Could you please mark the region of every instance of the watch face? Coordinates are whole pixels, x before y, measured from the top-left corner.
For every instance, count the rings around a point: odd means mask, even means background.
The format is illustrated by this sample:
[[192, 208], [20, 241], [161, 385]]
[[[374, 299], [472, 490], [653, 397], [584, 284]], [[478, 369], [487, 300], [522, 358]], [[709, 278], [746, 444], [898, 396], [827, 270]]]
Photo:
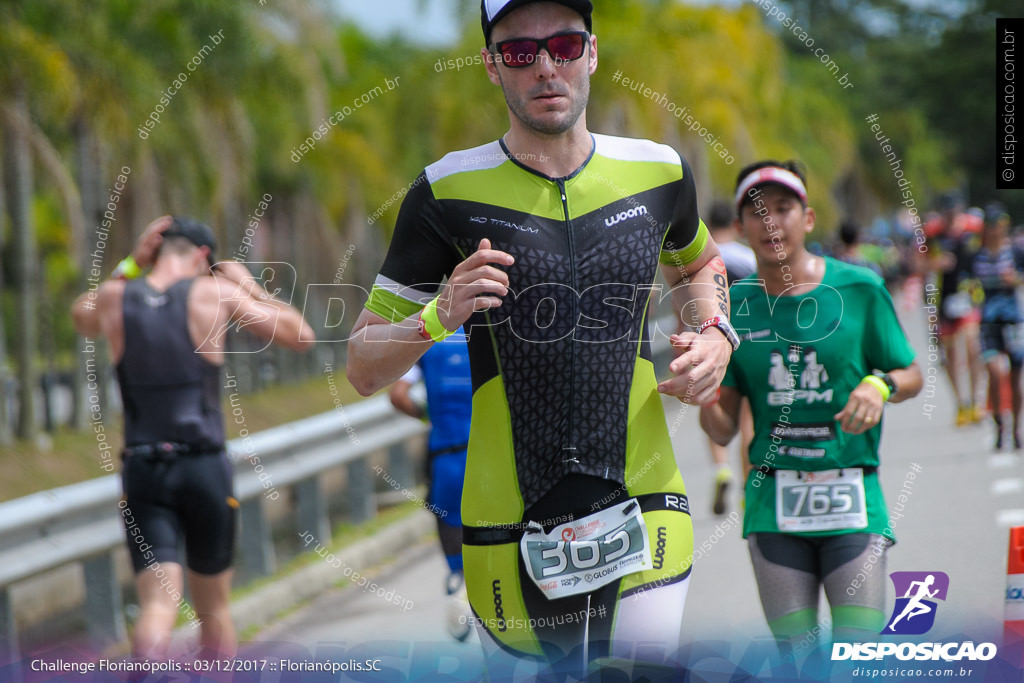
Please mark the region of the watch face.
[[732, 346], [734, 351], [739, 348], [740, 342], [739, 337], [727, 319], [719, 319], [715, 326], [724, 333], [727, 339]]

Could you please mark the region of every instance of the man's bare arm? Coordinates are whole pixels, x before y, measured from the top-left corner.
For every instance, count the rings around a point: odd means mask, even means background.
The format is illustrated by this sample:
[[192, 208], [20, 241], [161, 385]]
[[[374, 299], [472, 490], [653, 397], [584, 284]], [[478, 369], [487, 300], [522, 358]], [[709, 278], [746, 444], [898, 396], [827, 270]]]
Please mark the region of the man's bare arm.
[[398, 380], [391, 388], [389, 392], [389, 399], [394, 408], [407, 415], [416, 419], [421, 419], [426, 416], [422, 407], [414, 401], [411, 394], [412, 384], [403, 380]]
[[729, 299], [727, 273], [716, 244], [711, 240], [697, 261], [683, 268], [674, 266], [662, 265], [661, 270], [672, 294], [672, 302], [678, 324], [677, 333], [685, 332], [687, 327], [695, 328], [705, 320], [717, 315], [729, 318]]
[[670, 338], [678, 356], [670, 363], [670, 371], [676, 376], [659, 384], [659, 392], [674, 396], [687, 403], [702, 405], [713, 400], [723, 377], [732, 352], [731, 344], [717, 328], [711, 328], [700, 335], [686, 330], [687, 326], [694, 327], [715, 316], [729, 318], [729, 297], [725, 268], [716, 245], [710, 240], [697, 261], [685, 267], [662, 266], [662, 271], [672, 291], [673, 308], [679, 323], [678, 332]]
[[101, 323], [98, 303], [100, 298], [98, 290], [91, 290], [83, 293], [76, 298], [71, 307], [71, 314], [74, 328], [79, 335], [90, 338], [97, 338], [101, 332]]
[[416, 316], [392, 325], [382, 317], [364, 309], [357, 320], [348, 344], [347, 377], [361, 395], [368, 396], [393, 383], [405, 374], [434, 343], [419, 334]]
[[[349, 341], [348, 349], [347, 378], [361, 395], [368, 396], [396, 381], [429, 349], [433, 342], [421, 336], [418, 330], [418, 315], [393, 323], [365, 309], [358, 318]], [[478, 250], [455, 268], [437, 298], [437, 313], [439, 321], [447, 331], [456, 331], [475, 312], [500, 306], [503, 298], [508, 292], [508, 275], [494, 265], [511, 266], [514, 262], [513, 257], [504, 252], [491, 249], [490, 240], [482, 239]]]
[[296, 308], [276, 298], [265, 290], [257, 279], [253, 277], [245, 266], [234, 261], [226, 261], [218, 264], [215, 273], [219, 299], [231, 305], [230, 318], [242, 324], [242, 328], [258, 337], [295, 351], [306, 351], [316, 342], [315, 333]]
[[729, 386], [720, 388], [720, 397], [717, 402], [702, 407], [700, 414], [700, 426], [715, 443], [721, 446], [727, 446], [738, 432], [742, 397], [735, 388]]

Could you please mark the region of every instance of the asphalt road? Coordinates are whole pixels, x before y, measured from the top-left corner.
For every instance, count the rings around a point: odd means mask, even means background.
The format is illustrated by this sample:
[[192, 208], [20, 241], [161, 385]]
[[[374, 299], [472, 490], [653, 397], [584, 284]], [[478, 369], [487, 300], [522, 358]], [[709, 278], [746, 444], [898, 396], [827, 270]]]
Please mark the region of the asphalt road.
[[[999, 639], [1002, 626], [1009, 526], [1024, 525], [1024, 465], [1017, 454], [992, 455], [993, 430], [990, 424], [954, 428], [955, 402], [940, 369], [930, 370], [924, 316], [919, 306], [899, 306], [926, 375], [935, 372], [934, 395], [886, 407], [880, 474], [890, 511], [905, 488], [904, 515], [893, 524], [899, 542], [888, 554], [888, 571], [941, 571], [949, 575], [950, 589], [928, 637], [937, 639], [965, 632], [975, 639]], [[358, 656], [370, 652], [387, 652], [408, 672], [451, 674], [456, 680], [473, 680], [483, 664], [475, 634], [465, 643], [456, 643], [447, 633], [444, 618], [446, 565], [434, 541], [408, 549], [374, 576], [377, 583], [415, 602], [409, 612], [355, 586], [333, 591], [276, 622], [254, 638], [257, 649], [298, 658]], [[683, 644], [729, 641], [734, 649], [726, 657], [734, 661], [741, 653], [734, 648], [768, 638], [744, 539], [740, 537], [738, 521], [712, 515], [709, 507], [713, 474], [705, 439], [697, 424], [697, 410], [691, 409], [680, 415], [681, 404], [673, 400], [665, 402], [668, 424], [679, 423], [674, 438], [677, 461], [687, 482], [695, 531], [695, 546], [710, 542], [696, 563], [684, 618]], [[729, 511], [738, 509], [734, 488]], [[893, 605], [894, 589], [889, 587], [888, 604]], [[358, 680], [385, 680], [370, 674]]]

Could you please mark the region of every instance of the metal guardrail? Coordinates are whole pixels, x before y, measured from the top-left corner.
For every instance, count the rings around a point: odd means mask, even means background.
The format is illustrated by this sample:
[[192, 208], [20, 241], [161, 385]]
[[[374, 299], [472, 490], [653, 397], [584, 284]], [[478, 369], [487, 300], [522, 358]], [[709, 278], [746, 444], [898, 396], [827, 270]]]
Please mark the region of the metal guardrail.
[[[326, 471], [343, 466], [348, 470], [346, 496], [351, 522], [364, 522], [376, 515], [375, 484], [368, 457], [387, 449], [389, 478], [406, 488], [415, 484], [408, 451], [408, 440], [426, 432], [426, 425], [396, 413], [384, 395], [316, 416], [229, 441], [227, 447], [235, 469], [235, 496], [240, 502], [241, 532], [238, 536], [241, 564], [248, 578], [274, 574], [276, 561], [270, 521], [265, 510], [267, 500], [282, 495], [279, 489], [293, 489], [296, 526], [327, 542], [331, 535], [327, 502], [319, 479]], [[118, 507], [121, 491], [120, 475], [108, 476], [46, 491], [0, 504], [0, 643], [6, 643], [7, 654], [16, 662], [19, 652], [18, 635], [9, 590], [13, 584], [65, 565], [80, 562], [84, 569], [89, 637], [99, 647], [122, 640], [126, 634], [120, 588], [117, 582], [115, 556], [124, 546], [125, 538]]]
[[[347, 498], [350, 520], [359, 524], [376, 515], [375, 487], [368, 457], [387, 448], [389, 477], [399, 486], [410, 489], [415, 483], [408, 450], [409, 439], [427, 432], [424, 424], [396, 413], [384, 395], [316, 416], [229, 441], [227, 447], [235, 468], [235, 496], [240, 502], [241, 532], [238, 537], [242, 568], [250, 579], [275, 573], [276, 564], [271, 525], [265, 510], [267, 494], [280, 488], [293, 489], [296, 526], [327, 542], [332, 534], [320, 478], [327, 471], [344, 465], [347, 469]], [[121, 495], [120, 475], [108, 476], [46, 491], [0, 504], [0, 644], [5, 643], [12, 662], [19, 658], [18, 635], [9, 590], [15, 583], [78, 561], [83, 565], [86, 591], [86, 611], [91, 639], [99, 648], [126, 636], [120, 588], [117, 582], [115, 554], [123, 548], [125, 538], [117, 503]], [[651, 341], [657, 366], [666, 366], [670, 349], [667, 337], [660, 333]], [[658, 330], [674, 330], [672, 318], [658, 319]]]

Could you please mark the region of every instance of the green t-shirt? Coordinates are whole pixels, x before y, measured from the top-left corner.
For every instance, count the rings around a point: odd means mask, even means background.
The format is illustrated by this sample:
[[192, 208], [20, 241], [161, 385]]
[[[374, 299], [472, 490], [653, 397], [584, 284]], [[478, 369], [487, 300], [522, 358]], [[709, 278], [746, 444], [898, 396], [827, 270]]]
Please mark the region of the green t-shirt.
[[[743, 342], [732, 358], [722, 385], [734, 387], [750, 401], [754, 423], [754, 436], [748, 456], [754, 468], [747, 480], [744, 533], [780, 531], [776, 518], [776, 480], [762, 472], [770, 469], [808, 472], [877, 465], [881, 424], [858, 436], [843, 432], [834, 418], [844, 407], [852, 390], [873, 370], [885, 372], [909, 366], [916, 357], [898, 321], [893, 305], [881, 278], [869, 270], [826, 258], [823, 281], [816, 289], [794, 296], [769, 297], [755, 274], [734, 284], [730, 291], [732, 306], [731, 320]], [[806, 533], [817, 535], [857, 532], [886, 533], [888, 517], [875, 472], [864, 474], [868, 527]]]

